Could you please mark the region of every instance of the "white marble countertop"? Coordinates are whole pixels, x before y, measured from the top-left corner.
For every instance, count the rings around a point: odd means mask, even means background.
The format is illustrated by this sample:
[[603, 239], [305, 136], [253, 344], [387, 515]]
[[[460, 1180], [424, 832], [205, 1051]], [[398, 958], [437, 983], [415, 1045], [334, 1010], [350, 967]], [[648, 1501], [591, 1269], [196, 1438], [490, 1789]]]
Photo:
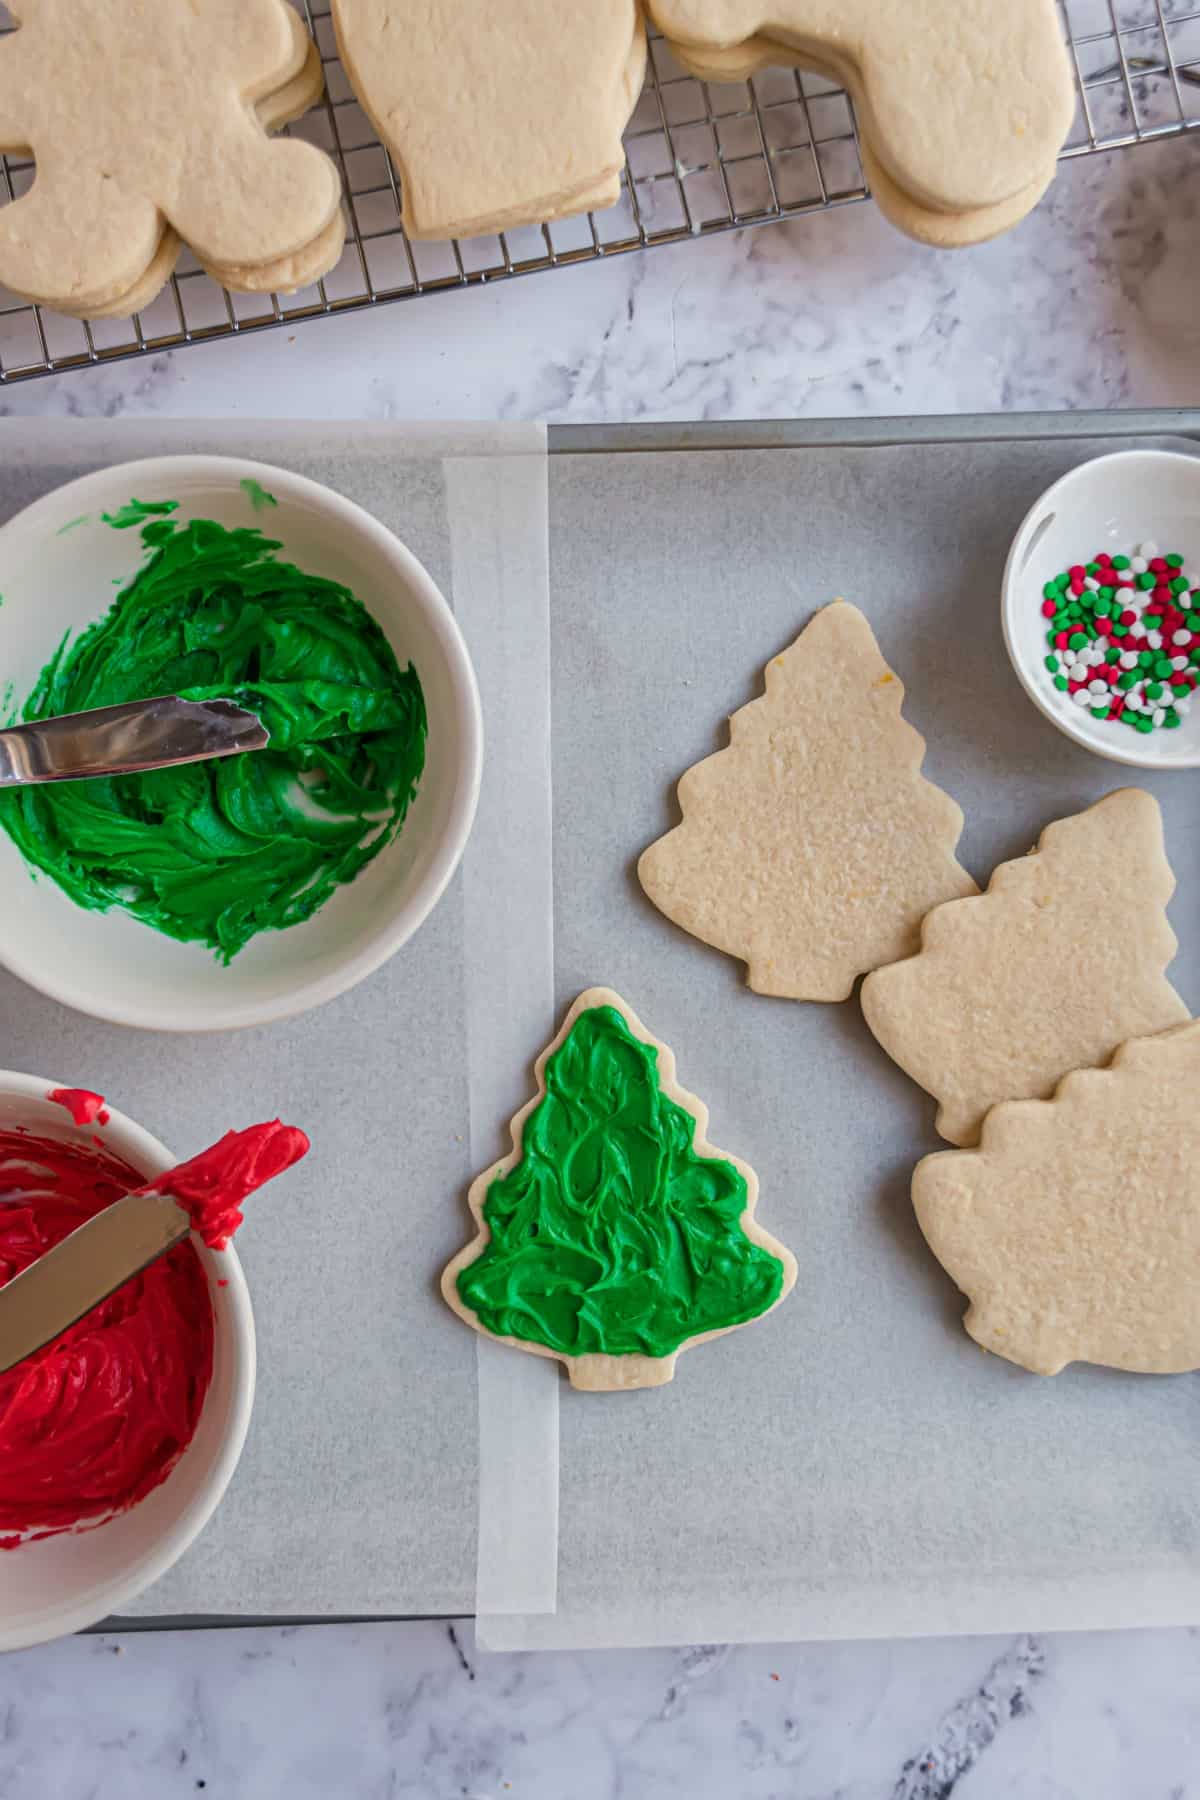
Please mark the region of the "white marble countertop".
[[[539, 1656], [476, 1656], [470, 1626], [428, 1623], [221, 1630], [74, 1639], [0, 1662], [0, 1800], [165, 1800], [202, 1793], [225, 1800], [336, 1800], [407, 1795], [444, 1800], [905, 1800], [1193, 1800], [1200, 1795], [1200, 1631]], [[1200, 225], [1199, 143], [1171, 142], [1066, 165], [1041, 209], [1005, 240], [946, 257], [896, 238], [869, 206], [582, 268], [18, 386], [0, 395], [1, 414], [355, 417], [417, 419], [541, 417], [553, 421], [829, 416], [1190, 404], [1200, 400], [1200, 315], [1194, 282]]]
[[1176, 404], [1200, 389], [1200, 309], [1196, 304], [1194, 260], [1200, 217], [1200, 142], [1175, 140], [1065, 164], [1045, 202], [1014, 233], [969, 252], [938, 254], [901, 239], [866, 203], [791, 222], [418, 300], [14, 386], [0, 393], [0, 413], [160, 414], [431, 419], [534, 417], [559, 422], [896, 414]]

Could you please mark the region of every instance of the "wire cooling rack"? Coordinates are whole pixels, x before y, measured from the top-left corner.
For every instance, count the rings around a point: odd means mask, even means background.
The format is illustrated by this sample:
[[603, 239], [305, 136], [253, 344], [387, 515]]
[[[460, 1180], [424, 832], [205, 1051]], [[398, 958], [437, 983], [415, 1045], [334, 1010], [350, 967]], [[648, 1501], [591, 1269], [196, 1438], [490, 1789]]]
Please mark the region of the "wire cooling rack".
[[[133, 319], [80, 324], [0, 292], [0, 386], [33, 377], [393, 302], [473, 286], [861, 201], [868, 197], [852, 110], [846, 94], [818, 77], [790, 69], [767, 69], [748, 83], [709, 84], [687, 77], [662, 39], [652, 41], [646, 85], [625, 136], [627, 168], [618, 205], [602, 212], [491, 236], [436, 244], [410, 243], [402, 229], [396, 174], [354, 96], [337, 56], [327, 0], [295, 0], [320, 46], [328, 83], [325, 101], [290, 130], [328, 149], [341, 168], [350, 230], [341, 262], [321, 283], [290, 297], [231, 296], [204, 275], [186, 255], [160, 298]], [[1060, 0], [1078, 88], [1076, 119], [1063, 153], [1067, 158], [1183, 133], [1200, 125], [1200, 0]], [[0, 203], [26, 191], [34, 175], [30, 162], [0, 157]], [[12, 27], [0, 0], [0, 31]]]

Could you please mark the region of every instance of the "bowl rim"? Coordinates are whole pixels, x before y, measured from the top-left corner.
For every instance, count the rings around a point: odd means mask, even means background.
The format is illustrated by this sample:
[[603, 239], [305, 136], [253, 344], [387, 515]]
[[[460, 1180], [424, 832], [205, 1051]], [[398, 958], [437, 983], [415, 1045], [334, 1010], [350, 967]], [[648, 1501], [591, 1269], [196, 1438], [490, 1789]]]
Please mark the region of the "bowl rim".
[[[126, 1573], [88, 1589], [85, 1600], [64, 1600], [48, 1608], [33, 1627], [12, 1629], [0, 1618], [0, 1652], [29, 1648], [82, 1630], [104, 1619], [157, 1581], [188, 1549], [211, 1518], [229, 1486], [246, 1442], [256, 1389], [257, 1351], [253, 1313], [246, 1276], [232, 1243], [220, 1252], [210, 1250], [194, 1232], [190, 1239], [207, 1271], [212, 1305], [226, 1304], [232, 1330], [232, 1382], [228, 1422], [215, 1457], [198, 1491], [173, 1524], [154, 1539]], [[115, 1137], [112, 1148], [152, 1178], [177, 1164], [178, 1160], [160, 1141], [121, 1110], [106, 1103], [111, 1117], [105, 1129]], [[16, 1071], [0, 1070], [0, 1096], [48, 1103], [48, 1092], [62, 1083]], [[186, 1449], [161, 1486], [169, 1485], [187, 1454]], [[64, 1135], [70, 1140], [69, 1115], [64, 1113]], [[218, 1278], [227, 1284], [213, 1291]], [[20, 1555], [20, 1548], [4, 1554]]]
[[1005, 564], [1001, 587], [1001, 621], [1006, 651], [1017, 678], [1029, 699], [1062, 733], [1095, 755], [1125, 766], [1168, 773], [1200, 767], [1200, 744], [1192, 751], [1168, 760], [1136, 744], [1105, 746], [1096, 742], [1067, 710], [1056, 705], [1029, 665], [1019, 641], [1017, 588], [1024, 569], [1018, 569], [1018, 559], [1030, 547], [1027, 540], [1054, 499], [1065, 490], [1086, 480], [1099, 463], [1110, 466], [1147, 461], [1188, 465], [1200, 499], [1200, 459], [1178, 451], [1140, 448], [1103, 453], [1088, 459], [1065, 472], [1033, 501], [1021, 520], [1012, 539]]
[[80, 503], [88, 490], [117, 476], [135, 485], [179, 475], [235, 484], [247, 477], [288, 492], [288, 497], [311, 505], [356, 532], [400, 570], [432, 630], [448, 671], [455, 704], [455, 731], [459, 749], [459, 773], [446, 821], [425, 871], [402, 907], [374, 930], [368, 942], [324, 974], [300, 978], [284, 993], [257, 1001], [232, 1001], [202, 1021], [167, 1018], [151, 1007], [128, 1003], [118, 995], [102, 1006], [80, 997], [73, 984], [42, 964], [12, 951], [0, 936], [0, 965], [46, 996], [88, 1016], [128, 1027], [168, 1032], [210, 1033], [271, 1023], [303, 1013], [335, 999], [375, 972], [415, 934], [442, 897], [465, 851], [477, 810], [483, 766], [483, 717], [477, 679], [462, 633], [446, 598], [423, 565], [398, 536], [363, 507], [312, 478], [254, 459], [220, 455], [180, 453], [106, 464], [41, 496], [0, 526], [0, 547], [16, 534], [39, 528], [44, 515], [67, 509], [89, 510]]

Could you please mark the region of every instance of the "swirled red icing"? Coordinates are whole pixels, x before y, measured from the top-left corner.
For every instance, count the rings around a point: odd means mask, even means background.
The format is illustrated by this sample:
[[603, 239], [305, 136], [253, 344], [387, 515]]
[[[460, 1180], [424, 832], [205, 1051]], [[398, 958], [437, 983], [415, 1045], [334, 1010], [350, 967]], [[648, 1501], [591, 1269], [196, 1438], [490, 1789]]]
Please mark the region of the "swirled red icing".
[[[0, 1548], [12, 1548], [29, 1534], [51, 1535], [130, 1507], [164, 1480], [195, 1432], [212, 1373], [214, 1328], [207, 1277], [194, 1247], [185, 1241], [137, 1275], [48, 1346], [0, 1376]], [[0, 1132], [0, 1287], [90, 1217], [139, 1185], [143, 1177], [107, 1151], [10, 1132]]]

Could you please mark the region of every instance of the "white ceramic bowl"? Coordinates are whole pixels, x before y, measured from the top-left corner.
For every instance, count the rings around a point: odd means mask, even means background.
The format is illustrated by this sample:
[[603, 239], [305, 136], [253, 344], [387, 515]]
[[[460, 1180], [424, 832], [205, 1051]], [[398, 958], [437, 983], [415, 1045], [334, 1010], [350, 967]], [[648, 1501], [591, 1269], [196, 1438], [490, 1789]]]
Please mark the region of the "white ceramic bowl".
[[[245, 1278], [234, 1249], [212, 1252], [194, 1234], [192, 1240], [209, 1277], [215, 1328], [213, 1376], [193, 1440], [163, 1482], [129, 1510], [92, 1529], [27, 1542], [0, 1554], [0, 1651], [22, 1648], [79, 1630], [121, 1609], [169, 1568], [198, 1535], [225, 1493], [244, 1445], [253, 1401], [256, 1360], [253, 1316]], [[98, 1132], [112, 1152], [150, 1179], [178, 1162], [158, 1140], [113, 1108], [106, 1126], [75, 1127], [63, 1107], [45, 1098], [58, 1083], [23, 1074], [0, 1072], [0, 1130], [23, 1125], [39, 1136], [86, 1143]]]
[[[0, 531], [0, 687], [9, 682], [21, 701], [66, 631], [77, 631], [102, 615], [141, 561], [138, 530], [114, 530], [99, 518], [130, 500], [177, 500], [179, 520], [209, 516], [228, 526], [257, 525], [284, 544], [280, 556], [352, 588], [385, 631], [402, 668], [413, 661], [424, 691], [428, 720], [426, 763], [418, 792], [398, 837], [311, 919], [288, 930], [262, 932], [224, 969], [203, 945], [177, 943], [119, 911], [92, 913], [79, 908], [46, 876], [35, 883], [8, 835], [0, 830], [0, 962], [56, 1000], [117, 1023], [145, 1028], [213, 1030], [253, 1025], [294, 1014], [331, 999], [373, 972], [416, 931], [444, 891], [466, 846], [477, 800], [482, 760], [482, 723], [474, 671], [451, 611], [428, 573], [394, 535], [364, 510], [319, 484], [275, 467], [221, 457], [180, 455], [115, 466], [64, 486], [27, 508]], [[275, 496], [277, 506], [257, 513], [241, 483], [249, 478]]]
[[1041, 612], [1044, 585], [1065, 568], [1089, 559], [1100, 549], [1116, 556], [1149, 539], [1157, 543], [1162, 554], [1181, 553], [1188, 571], [1200, 577], [1200, 457], [1161, 451], [1131, 450], [1100, 457], [1071, 470], [1041, 496], [1027, 514], [1014, 539], [1004, 573], [1002, 611], [1005, 642], [1016, 673], [1032, 701], [1064, 734], [1109, 760], [1142, 768], [1179, 769], [1200, 767], [1200, 695], [1179, 728], [1139, 734], [1118, 723], [1096, 719], [1054, 687], [1045, 666], [1047, 621]]

